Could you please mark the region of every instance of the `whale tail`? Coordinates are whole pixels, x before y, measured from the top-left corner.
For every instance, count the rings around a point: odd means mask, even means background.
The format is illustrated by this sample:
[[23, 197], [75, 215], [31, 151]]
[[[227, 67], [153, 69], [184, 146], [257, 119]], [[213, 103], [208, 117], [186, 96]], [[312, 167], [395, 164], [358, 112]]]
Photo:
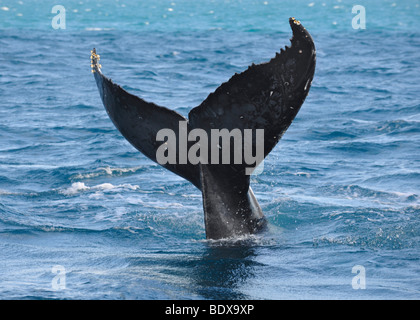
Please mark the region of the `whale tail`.
[[[234, 75], [231, 79], [220, 86], [199, 105], [191, 110], [187, 119], [172, 110], [146, 101], [129, 93], [102, 74], [98, 56], [94, 48], [91, 56], [92, 68], [102, 101], [109, 116], [122, 135], [136, 148], [149, 158], [189, 181], [202, 191], [206, 233], [207, 238], [216, 239], [238, 235], [254, 233], [264, 227], [266, 221], [250, 186], [250, 174], [275, 146], [294, 119], [309, 92], [314, 74], [316, 57], [315, 48], [312, 38], [299, 21], [291, 18], [289, 22], [293, 33], [290, 46], [278, 53], [269, 62], [251, 66], [242, 73]], [[248, 141], [240, 140], [238, 144], [239, 148], [231, 148], [229, 143], [224, 144], [223, 139], [227, 136], [225, 142], [238, 137], [249, 137]], [[158, 154], [173, 152], [173, 161], [162, 162]], [[156, 137], [163, 132], [172, 132], [173, 136], [164, 143]], [[213, 132], [218, 132], [216, 140], [209, 143], [202, 141], [203, 137], [213, 137]], [[183, 153], [196, 155], [199, 149], [199, 162]], [[261, 156], [251, 156], [258, 150], [262, 150]], [[199, 144], [189, 137], [200, 137]], [[180, 142], [185, 136], [184, 146], [181, 148]], [[255, 161], [250, 168], [249, 158]], [[249, 136], [249, 130], [255, 134]]]

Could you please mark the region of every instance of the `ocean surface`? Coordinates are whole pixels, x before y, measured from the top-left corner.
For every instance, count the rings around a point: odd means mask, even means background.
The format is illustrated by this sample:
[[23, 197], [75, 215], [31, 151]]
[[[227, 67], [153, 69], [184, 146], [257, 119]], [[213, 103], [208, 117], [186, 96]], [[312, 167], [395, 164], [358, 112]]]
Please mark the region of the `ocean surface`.
[[[242, 0], [165, 1], [93, 0], [70, 1], [0, 0], [0, 299], [420, 299], [420, 1]], [[313, 36], [317, 50], [317, 66], [312, 88], [295, 121], [265, 161], [263, 173], [251, 177], [251, 185], [269, 222], [269, 231], [258, 235], [218, 241], [205, 240], [201, 194], [191, 184], [157, 165], [138, 152], [122, 137], [105, 112], [90, 67], [90, 51], [94, 46], [100, 55], [103, 73], [132, 93], [186, 115], [222, 83], [251, 64], [268, 61], [289, 42], [291, 35], [288, 18], [293, 16], [300, 20]], [[366, 29], [356, 29], [352, 27], [354, 5], [365, 6]], [[56, 4], [65, 7], [65, 29], [53, 28], [64, 25], [51, 10]]]

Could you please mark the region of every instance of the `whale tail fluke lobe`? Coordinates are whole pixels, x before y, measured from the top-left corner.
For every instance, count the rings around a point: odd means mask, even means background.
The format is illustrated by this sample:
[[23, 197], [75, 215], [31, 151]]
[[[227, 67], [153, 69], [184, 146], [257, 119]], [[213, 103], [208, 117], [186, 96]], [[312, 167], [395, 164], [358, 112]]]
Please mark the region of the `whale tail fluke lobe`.
[[[152, 160], [161, 163], [157, 157], [158, 151], [163, 142], [156, 137], [161, 130], [168, 130], [174, 133], [176, 144], [173, 149], [177, 161], [182, 157], [185, 161], [168, 162], [161, 165], [188, 180], [202, 191], [206, 231], [207, 238], [216, 239], [255, 233], [265, 225], [265, 218], [251, 189], [249, 174], [271, 151], [294, 119], [309, 92], [315, 68], [315, 48], [312, 38], [299, 21], [291, 17], [290, 22], [293, 33], [290, 46], [280, 52], [269, 62], [251, 66], [243, 72], [235, 75], [212, 93], [198, 106], [190, 111], [188, 120], [176, 112], [146, 101], [129, 93], [102, 74], [99, 63], [99, 57], [93, 49], [92, 54], [92, 68], [102, 101], [109, 116], [122, 135], [136, 148]], [[254, 154], [258, 148], [263, 146], [263, 154], [259, 157], [250, 157], [255, 161], [251, 167], [245, 153], [247, 144], [242, 139], [239, 146], [241, 151], [239, 158], [234, 155], [234, 148], [224, 146], [223, 137], [219, 135], [216, 142], [204, 143], [200, 140], [200, 158], [206, 153], [207, 159], [198, 163], [183, 155], [184, 150], [189, 155], [194, 142], [188, 139], [183, 150], [178, 142], [183, 137], [198, 131], [208, 137], [212, 137], [214, 132], [228, 132], [228, 140], [234, 137], [233, 133], [247, 138], [247, 130], [260, 131], [263, 135], [251, 135], [249, 150]], [[229, 153], [230, 162], [223, 161], [225, 154]], [[180, 128], [180, 122], [185, 124], [184, 133]]]
[[[157, 149], [163, 143], [156, 140], [157, 133], [162, 129], [171, 129], [174, 133], [178, 134], [178, 126], [180, 121], [187, 121], [183, 116], [176, 112], [167, 108], [159, 106], [153, 103], [147, 102], [140, 98], [131, 94], [102, 74], [102, 73], [95, 58], [96, 52], [92, 51], [93, 56], [92, 63], [95, 78], [102, 101], [109, 116], [116, 127], [127, 140], [137, 149], [153, 161], [158, 163], [156, 157]], [[200, 188], [199, 168], [190, 164], [174, 164], [168, 163], [162, 165], [167, 169], [175, 173], [189, 181], [199, 188]]]

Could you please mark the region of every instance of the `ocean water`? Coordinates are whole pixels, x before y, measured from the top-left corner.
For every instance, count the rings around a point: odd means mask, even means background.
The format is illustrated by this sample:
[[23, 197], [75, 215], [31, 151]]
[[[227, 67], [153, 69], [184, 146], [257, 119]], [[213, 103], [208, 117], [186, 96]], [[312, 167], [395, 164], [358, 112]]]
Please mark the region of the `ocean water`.
[[[337, 1], [321, 0], [166, 1], [92, 0], [68, 1], [0, 0], [0, 299], [416, 299], [420, 298], [420, 22], [420, 0]], [[292, 16], [298, 18], [313, 36], [317, 50], [317, 68], [311, 90], [297, 117], [278, 145], [265, 160], [264, 171], [251, 179], [251, 185], [269, 222], [269, 231], [259, 235], [219, 241], [205, 240], [201, 194], [191, 184], [153, 163], [134, 149], [113, 126], [103, 107], [90, 68], [90, 50], [95, 46], [101, 57], [102, 71], [130, 92], [186, 115], [222, 83], [251, 64], [267, 61], [289, 42], [291, 32], [287, 19]], [[352, 7], [357, 4], [366, 8], [366, 29], [352, 29]], [[61, 5], [66, 9], [65, 29], [53, 29], [54, 5]]]

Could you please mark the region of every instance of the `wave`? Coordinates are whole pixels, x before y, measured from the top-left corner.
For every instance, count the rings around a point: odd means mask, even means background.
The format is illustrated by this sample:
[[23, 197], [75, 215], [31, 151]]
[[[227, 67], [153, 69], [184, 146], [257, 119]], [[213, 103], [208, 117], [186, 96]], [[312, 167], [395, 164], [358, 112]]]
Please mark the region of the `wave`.
[[194, 242], [203, 243], [212, 247], [238, 247], [245, 248], [275, 245], [278, 245], [279, 243], [278, 235], [275, 235], [275, 232], [267, 233], [256, 234], [235, 236], [215, 240], [211, 239], [191, 240]]
[[332, 232], [328, 235], [324, 235], [313, 238], [313, 246], [317, 247], [322, 246], [343, 245], [361, 248], [372, 248], [377, 249], [382, 248], [391, 250], [409, 248], [416, 248], [420, 244], [419, 221], [408, 222], [406, 221], [400, 221], [392, 223], [383, 223], [377, 222], [373, 224], [366, 223], [360, 227], [355, 225], [355, 222], [350, 226], [338, 228], [339, 234]]
[[112, 28], [107, 28], [91, 27], [87, 27], [83, 30], [88, 31], [105, 31], [116, 30]]
[[397, 209], [394, 205], [378, 207], [376, 203], [361, 201], [359, 207], [352, 202], [347, 204], [343, 203], [326, 202], [316, 203], [316, 198], [311, 202], [303, 203], [301, 199], [297, 201], [293, 199], [283, 198], [270, 205], [270, 212], [267, 216], [269, 223], [281, 229], [282, 233], [278, 235], [289, 244], [319, 247], [324, 246], [349, 246], [361, 249], [365, 248], [376, 249], [381, 248], [390, 249], [417, 248], [420, 244], [420, 205], [406, 204]]
[[125, 184], [118, 185], [114, 185], [110, 183], [104, 183], [94, 186], [90, 187], [85, 185], [85, 183], [81, 182], [74, 182], [70, 187], [59, 191], [62, 194], [67, 196], [74, 195], [75, 195], [82, 192], [91, 190], [94, 191], [100, 191], [119, 190], [123, 189], [128, 190], [138, 190], [141, 188], [137, 185]]
[[419, 127], [420, 121], [412, 120], [393, 120], [391, 121], [386, 121], [376, 128], [376, 131], [380, 133], [393, 134], [398, 134], [402, 133], [406, 134], [415, 133], [419, 133], [420, 131]]
[[106, 167], [98, 168], [95, 172], [87, 173], [80, 173], [76, 174], [73, 178], [78, 180], [83, 179], [90, 179], [98, 177], [107, 175], [110, 176], [120, 176], [127, 173], [137, 173], [143, 171], [144, 167], [142, 166], [135, 167], [129, 168], [112, 168], [108, 166]]
[[419, 195], [410, 192], [388, 191], [379, 190], [371, 188], [359, 186], [360, 185], [330, 185], [330, 186], [319, 187], [320, 194], [333, 196], [344, 197], [348, 199], [366, 199], [391, 200], [395, 200], [403, 202], [411, 201], [415, 202], [419, 199]]

